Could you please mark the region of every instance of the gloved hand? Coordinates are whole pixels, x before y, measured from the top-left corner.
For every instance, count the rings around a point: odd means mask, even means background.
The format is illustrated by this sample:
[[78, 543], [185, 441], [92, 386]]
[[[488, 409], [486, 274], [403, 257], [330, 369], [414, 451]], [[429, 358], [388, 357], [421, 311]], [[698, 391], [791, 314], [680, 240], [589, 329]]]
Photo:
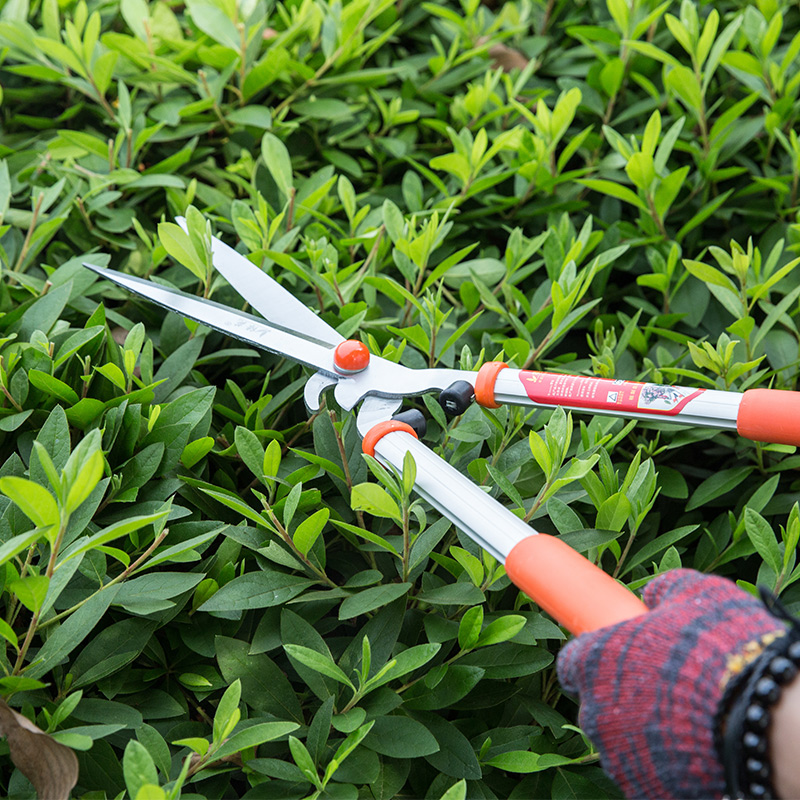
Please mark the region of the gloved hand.
[[558, 659], [558, 673], [563, 688], [581, 699], [580, 725], [600, 751], [602, 765], [629, 798], [721, 798], [725, 788], [723, 768], [714, 746], [713, 719], [721, 700], [727, 678], [760, 652], [785, 626], [767, 612], [761, 603], [728, 580], [680, 568], [663, 574], [647, 585], [643, 598], [651, 612], [628, 621], [579, 636], [564, 647]]

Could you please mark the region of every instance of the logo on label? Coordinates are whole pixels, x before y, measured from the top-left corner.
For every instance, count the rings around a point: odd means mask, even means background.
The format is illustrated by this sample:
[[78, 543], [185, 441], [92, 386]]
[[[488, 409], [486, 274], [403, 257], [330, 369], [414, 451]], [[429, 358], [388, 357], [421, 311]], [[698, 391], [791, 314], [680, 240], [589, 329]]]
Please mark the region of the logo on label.
[[616, 403], [617, 402], [619, 393], [617, 392], [609, 392], [607, 395], [607, 400], [610, 402]]
[[692, 390], [672, 386], [655, 384], [646, 384], [642, 391], [640, 407], [655, 406], [659, 406], [663, 408], [669, 408], [679, 403], [686, 395], [690, 394]]

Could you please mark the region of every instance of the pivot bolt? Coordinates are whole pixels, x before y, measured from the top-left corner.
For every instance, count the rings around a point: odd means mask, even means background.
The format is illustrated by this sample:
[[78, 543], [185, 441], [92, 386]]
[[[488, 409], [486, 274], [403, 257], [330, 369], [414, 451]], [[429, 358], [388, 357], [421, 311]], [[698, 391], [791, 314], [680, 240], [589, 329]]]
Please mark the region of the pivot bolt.
[[342, 342], [335, 348], [333, 360], [336, 371], [344, 375], [350, 375], [358, 373], [366, 369], [369, 364], [370, 356], [369, 350], [362, 342], [355, 340], [347, 340]]

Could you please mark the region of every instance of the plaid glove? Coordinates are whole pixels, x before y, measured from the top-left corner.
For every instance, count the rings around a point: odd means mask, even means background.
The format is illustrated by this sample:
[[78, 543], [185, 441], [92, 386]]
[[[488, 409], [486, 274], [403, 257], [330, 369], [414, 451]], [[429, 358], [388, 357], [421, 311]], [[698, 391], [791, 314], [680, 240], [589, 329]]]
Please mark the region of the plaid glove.
[[648, 614], [577, 637], [563, 648], [558, 660], [558, 675], [565, 690], [580, 697], [580, 726], [600, 750], [603, 767], [629, 798], [721, 798], [725, 787], [723, 768], [714, 746], [713, 719], [728, 679], [762, 651], [784, 626], [764, 609], [761, 603], [728, 580], [684, 569], [667, 572], [646, 585], [643, 601], [651, 610]]

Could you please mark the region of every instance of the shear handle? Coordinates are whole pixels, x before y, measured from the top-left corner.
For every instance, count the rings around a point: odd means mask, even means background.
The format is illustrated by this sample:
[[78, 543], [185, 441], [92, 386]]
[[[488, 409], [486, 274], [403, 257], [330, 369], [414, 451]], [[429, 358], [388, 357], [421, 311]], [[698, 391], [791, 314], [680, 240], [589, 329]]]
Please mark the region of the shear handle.
[[484, 365], [475, 378], [475, 396], [477, 403], [487, 408], [496, 408], [504, 404], [545, 407], [559, 406], [586, 413], [737, 431], [741, 436], [758, 441], [795, 445], [800, 445], [800, 392], [765, 389], [755, 389], [739, 392], [672, 386], [641, 382], [511, 369], [502, 362], [491, 362]]
[[460, 529], [503, 563], [512, 581], [533, 600], [575, 635], [600, 628], [644, 613], [647, 609], [635, 595], [563, 542], [555, 537], [536, 532], [418, 440], [410, 428], [378, 424], [368, 432], [364, 442], [379, 461], [402, 470], [405, 453], [412, 453], [416, 466], [415, 490]]

